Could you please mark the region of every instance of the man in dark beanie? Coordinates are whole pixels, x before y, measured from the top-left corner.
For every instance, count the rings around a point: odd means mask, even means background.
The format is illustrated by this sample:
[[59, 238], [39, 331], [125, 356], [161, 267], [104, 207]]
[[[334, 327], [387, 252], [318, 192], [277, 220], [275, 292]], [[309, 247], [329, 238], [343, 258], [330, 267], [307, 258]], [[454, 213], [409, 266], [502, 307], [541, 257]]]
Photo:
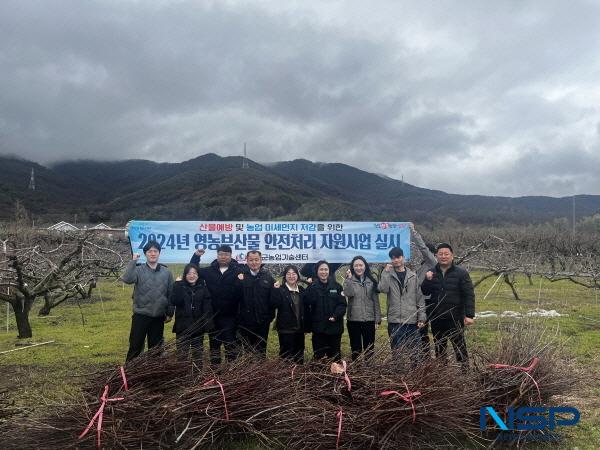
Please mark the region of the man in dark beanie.
[[148, 349], [158, 346], [163, 342], [164, 323], [171, 321], [172, 312], [169, 308], [169, 299], [173, 285], [173, 276], [167, 267], [158, 263], [161, 249], [160, 244], [155, 241], [150, 241], [142, 248], [147, 261], [143, 264], [138, 264], [139, 254], [133, 254], [132, 259], [128, 264], [124, 273], [121, 278], [124, 283], [134, 284], [133, 299], [133, 312], [129, 342], [129, 349], [126, 360], [128, 361], [142, 354], [146, 338]]
[[468, 356], [464, 333], [464, 327], [474, 323], [475, 309], [475, 296], [472, 281], [467, 271], [463, 268], [454, 264], [453, 250], [449, 243], [441, 243], [436, 248], [436, 256], [438, 263], [426, 273], [426, 277], [421, 286], [422, 294], [431, 296], [427, 304], [427, 315], [431, 326], [435, 347], [436, 357], [445, 357], [448, 341], [452, 341], [457, 361], [468, 367]]
[[[237, 315], [242, 293], [242, 284], [238, 277], [241, 272], [237, 261], [232, 259], [232, 248], [227, 245], [220, 245], [217, 249], [217, 258], [207, 267], [200, 268], [199, 277], [204, 280], [211, 295], [214, 314], [214, 331], [209, 336], [210, 355], [212, 364], [219, 364], [221, 360], [221, 346], [224, 347], [226, 360], [236, 359], [238, 352], [236, 339], [237, 325]], [[190, 262], [198, 265], [205, 250], [199, 248], [192, 256]]]

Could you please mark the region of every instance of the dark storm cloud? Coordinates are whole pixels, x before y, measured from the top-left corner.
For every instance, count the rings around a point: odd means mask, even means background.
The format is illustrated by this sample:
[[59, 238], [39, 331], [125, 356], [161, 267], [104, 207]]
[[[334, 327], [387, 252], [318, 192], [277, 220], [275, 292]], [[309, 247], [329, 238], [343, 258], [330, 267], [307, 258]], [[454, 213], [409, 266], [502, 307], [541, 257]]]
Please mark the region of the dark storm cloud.
[[[278, 2], [86, 2], [74, 1], [6, 1], [0, 4], [0, 151], [47, 163], [67, 158], [185, 160], [210, 151], [223, 155], [240, 154], [244, 142], [249, 142], [250, 158], [263, 162], [298, 158], [345, 163], [392, 176], [402, 175], [413, 184], [454, 192], [505, 195], [537, 194], [570, 195], [575, 187], [579, 192], [600, 193], [600, 184], [592, 166], [598, 163], [599, 96], [597, 86], [598, 6], [585, 2], [456, 2], [442, 7], [436, 2], [382, 2], [374, 6], [359, 1], [282, 3]], [[441, 166], [453, 176], [442, 178], [433, 172]]]

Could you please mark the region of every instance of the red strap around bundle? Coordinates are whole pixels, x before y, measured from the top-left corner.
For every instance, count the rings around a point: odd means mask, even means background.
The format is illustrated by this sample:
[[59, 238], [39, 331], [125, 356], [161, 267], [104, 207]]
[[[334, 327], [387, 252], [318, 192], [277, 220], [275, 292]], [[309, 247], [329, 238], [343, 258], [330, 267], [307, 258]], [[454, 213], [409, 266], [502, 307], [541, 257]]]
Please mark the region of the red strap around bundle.
[[83, 432], [79, 435], [79, 439], [83, 438], [90, 430], [94, 424], [95, 421], [98, 420], [97, 429], [97, 447], [101, 449], [101, 436], [103, 417], [104, 410], [107, 402], [111, 402], [123, 400], [123, 397], [108, 398], [109, 386], [105, 385], [103, 393], [100, 399], [101, 403], [96, 413], [91, 420], [88, 425]]
[[539, 359], [538, 357], [534, 357], [531, 362], [529, 366], [525, 367], [520, 366], [516, 366], [505, 364], [490, 364], [490, 367], [496, 369], [512, 369], [519, 370], [525, 372], [529, 372], [533, 370], [537, 365], [539, 363]]
[[206, 386], [211, 385], [216, 383], [220, 388], [223, 400], [225, 413], [225, 420], [229, 422], [229, 416], [226, 399], [225, 395], [224, 388], [221, 382], [216, 379], [211, 379], [203, 384], [203, 386]]
[[120, 370], [121, 376], [123, 381], [123, 385], [124, 391], [128, 391], [128, 385], [124, 367], [122, 366], [121, 365]]
[[342, 364], [344, 371], [344, 378], [348, 388], [348, 391], [351, 392], [352, 384], [351, 386], [351, 381], [347, 373], [347, 364], [345, 360], [344, 361], [343, 359]]
[[336, 450], [338, 450], [341, 437], [342, 426], [343, 420], [343, 410], [341, 406], [340, 405], [339, 411], [335, 414], [338, 419], [338, 428], [336, 444]]
[[538, 394], [538, 398], [541, 404], [541, 394], [539, 386], [537, 382], [534, 378], [529, 372], [533, 371], [539, 362], [539, 357], [534, 357], [531, 362], [529, 366], [525, 367], [521, 366], [516, 366], [504, 364], [490, 364], [489, 368], [500, 369], [509, 369], [521, 371], [528, 377], [531, 379], [536, 388]]
[[412, 423], [414, 424], [416, 420], [416, 409], [413, 400], [421, 395], [420, 391], [411, 392], [405, 382], [403, 382], [406, 388], [406, 393], [401, 393], [397, 391], [384, 391], [380, 393], [380, 396], [384, 396], [395, 395], [399, 396], [405, 402], [410, 404], [412, 411], [413, 418]]

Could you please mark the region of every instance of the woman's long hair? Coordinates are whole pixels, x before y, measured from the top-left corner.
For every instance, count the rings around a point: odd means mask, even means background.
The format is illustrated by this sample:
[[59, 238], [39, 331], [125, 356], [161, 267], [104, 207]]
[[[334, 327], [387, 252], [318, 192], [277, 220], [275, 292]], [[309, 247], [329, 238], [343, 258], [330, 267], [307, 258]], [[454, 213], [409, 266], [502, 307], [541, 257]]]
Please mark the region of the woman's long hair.
[[354, 257], [350, 263], [350, 270], [353, 276], [357, 278], [358, 279], [359, 278], [356, 274], [353, 265], [356, 260], [360, 260], [364, 263], [365, 267], [365, 269], [364, 276], [372, 281], [374, 285], [374, 289], [378, 292], [377, 287], [378, 282], [377, 280], [372, 273], [369, 265], [365, 258], [359, 255]]

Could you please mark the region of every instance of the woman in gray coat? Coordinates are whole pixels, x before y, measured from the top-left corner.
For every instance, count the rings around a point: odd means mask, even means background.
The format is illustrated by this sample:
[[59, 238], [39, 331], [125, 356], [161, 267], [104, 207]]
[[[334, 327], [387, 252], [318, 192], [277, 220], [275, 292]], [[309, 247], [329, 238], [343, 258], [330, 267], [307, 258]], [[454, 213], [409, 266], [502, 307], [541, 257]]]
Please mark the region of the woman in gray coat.
[[372, 274], [368, 263], [363, 256], [356, 256], [352, 260], [343, 285], [344, 294], [348, 299], [347, 325], [352, 353], [353, 361], [363, 352], [368, 356], [372, 355], [374, 346], [376, 325], [381, 324], [381, 312], [377, 285], [377, 281]]

